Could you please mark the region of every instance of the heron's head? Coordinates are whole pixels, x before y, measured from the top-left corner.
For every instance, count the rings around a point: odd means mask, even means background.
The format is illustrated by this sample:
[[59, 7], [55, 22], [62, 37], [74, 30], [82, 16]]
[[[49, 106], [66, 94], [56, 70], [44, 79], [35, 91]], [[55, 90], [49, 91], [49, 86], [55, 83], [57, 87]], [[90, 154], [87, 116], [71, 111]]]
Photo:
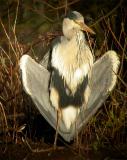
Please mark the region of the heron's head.
[[63, 31], [64, 35], [68, 38], [70, 38], [74, 35], [76, 31], [81, 30], [82, 30], [89, 33], [94, 34], [96, 33], [89, 27], [84, 23], [84, 19], [82, 15], [78, 12], [76, 11], [72, 11], [74, 12], [69, 12], [65, 18], [64, 17], [63, 24]]

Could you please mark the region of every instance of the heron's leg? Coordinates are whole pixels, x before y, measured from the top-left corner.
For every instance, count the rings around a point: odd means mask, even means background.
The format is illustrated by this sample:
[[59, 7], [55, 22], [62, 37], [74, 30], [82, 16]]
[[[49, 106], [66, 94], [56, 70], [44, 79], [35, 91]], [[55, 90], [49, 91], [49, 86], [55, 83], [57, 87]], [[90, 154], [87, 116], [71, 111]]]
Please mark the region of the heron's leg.
[[75, 124], [76, 136], [76, 143], [75, 141], [76, 145], [76, 148], [78, 148], [79, 142], [78, 131], [77, 122], [75, 120]]
[[59, 124], [61, 117], [61, 110], [59, 108], [57, 111], [57, 119], [56, 130], [54, 144], [54, 149], [56, 149], [56, 147], [58, 135]]

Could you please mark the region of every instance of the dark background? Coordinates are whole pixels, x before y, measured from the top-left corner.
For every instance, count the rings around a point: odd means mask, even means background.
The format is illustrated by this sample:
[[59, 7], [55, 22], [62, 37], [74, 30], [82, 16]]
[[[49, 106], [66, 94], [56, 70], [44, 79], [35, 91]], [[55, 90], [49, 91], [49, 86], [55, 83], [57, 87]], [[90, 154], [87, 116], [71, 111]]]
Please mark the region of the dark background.
[[[55, 0], [0, 0], [0, 159], [79, 159], [127, 159], [127, 149], [127, 68], [126, 70], [127, 62], [127, 0]], [[89, 40], [94, 50], [95, 55], [95, 59], [97, 59], [103, 55], [106, 51], [112, 49], [116, 51], [121, 61], [118, 77], [117, 85], [104, 104], [79, 135], [79, 146], [75, 148], [75, 140], [68, 144], [59, 137], [58, 146], [65, 146], [65, 149], [61, 151], [50, 153], [51, 152], [32, 153], [28, 146], [23, 140], [28, 141], [33, 148], [46, 148], [53, 145], [55, 131], [52, 129], [39, 113], [29, 97], [23, 91], [19, 69], [19, 59], [24, 54], [28, 54], [33, 57], [36, 61], [40, 61], [46, 52], [52, 40], [56, 37], [62, 34], [61, 26], [63, 17], [70, 10], [76, 10], [83, 14], [86, 24], [90, 26], [96, 33], [96, 35], [89, 38]]]

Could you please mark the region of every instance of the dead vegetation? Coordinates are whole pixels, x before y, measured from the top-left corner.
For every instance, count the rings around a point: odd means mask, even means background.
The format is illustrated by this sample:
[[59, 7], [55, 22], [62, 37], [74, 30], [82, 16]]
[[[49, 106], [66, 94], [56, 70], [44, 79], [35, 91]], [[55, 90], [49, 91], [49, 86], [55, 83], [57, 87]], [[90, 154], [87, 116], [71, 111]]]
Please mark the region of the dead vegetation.
[[[127, 34], [126, 30], [127, 18], [127, 14], [124, 6], [120, 0], [120, 3], [116, 4], [115, 10], [109, 13], [111, 14], [106, 14], [104, 10], [101, 11], [101, 15], [98, 19], [94, 19], [94, 23], [90, 24], [96, 30], [96, 40], [91, 38], [92, 45], [95, 51], [95, 57], [96, 59], [103, 55], [107, 50], [112, 49], [116, 50], [120, 59], [120, 69], [119, 69], [117, 85], [103, 106], [91, 120], [79, 135], [79, 144], [78, 151], [82, 154], [86, 153], [93, 149], [95, 152], [101, 148], [106, 148], [108, 145], [109, 149], [110, 149], [120, 153], [121, 157], [126, 155], [125, 150], [127, 142], [127, 72], [126, 68], [127, 62]], [[1, 28], [2, 32], [0, 33], [3, 38], [1, 38], [0, 47], [0, 136], [1, 142], [8, 144], [8, 142], [23, 143], [22, 138], [25, 134], [25, 139], [29, 139], [26, 132], [22, 132], [25, 127], [27, 112], [30, 111], [32, 116], [37, 113], [35, 110], [30, 109], [32, 103], [26, 95], [24, 95], [20, 77], [19, 65], [19, 61], [20, 57], [24, 54], [29, 54], [37, 59], [36, 52], [36, 48], [41, 47], [39, 46], [46, 48], [53, 38], [62, 33], [59, 32], [48, 32], [45, 34], [39, 34], [39, 37], [34, 40], [33, 39], [31, 44], [27, 44], [23, 43], [18, 39], [17, 24], [17, 20], [21, 5], [18, 0], [17, 7], [15, 13], [15, 17], [12, 24], [8, 11], [8, 24], [5, 24], [3, 19], [0, 20]], [[56, 5], [55, 8], [51, 2], [44, 1], [44, 5], [47, 10], [48, 7], [47, 13], [45, 9], [43, 15], [47, 21], [51, 21], [51, 18], [48, 17], [48, 11], [54, 15], [57, 14], [59, 19], [61, 14], [69, 8], [73, 4], [75, 4], [79, 1], [66, 1], [66, 3]], [[37, 14], [42, 14], [39, 9], [34, 9]], [[72, 150], [74, 149], [74, 145], [70, 145]], [[30, 5], [29, 9], [33, 10]], [[59, 22], [56, 24], [59, 25]], [[42, 54], [40, 57], [42, 58]], [[29, 105], [29, 109], [27, 108]]]

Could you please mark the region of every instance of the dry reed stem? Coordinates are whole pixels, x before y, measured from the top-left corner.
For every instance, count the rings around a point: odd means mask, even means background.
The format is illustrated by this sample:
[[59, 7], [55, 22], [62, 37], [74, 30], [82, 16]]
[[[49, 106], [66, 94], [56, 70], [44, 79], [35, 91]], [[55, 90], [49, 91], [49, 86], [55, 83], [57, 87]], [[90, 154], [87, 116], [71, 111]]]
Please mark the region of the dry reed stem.
[[[104, 51], [110, 49], [108, 45], [109, 38], [110, 34], [113, 38], [112, 43], [117, 46], [117, 51], [120, 57], [121, 61], [121, 65], [118, 77], [118, 80], [116, 88], [110, 96], [110, 98], [105, 102], [104, 107], [99, 110], [97, 114], [93, 117], [87, 126], [82, 132], [78, 138], [79, 147], [78, 149], [80, 153], [85, 148], [84, 146], [90, 147], [94, 144], [90, 141], [95, 140], [101, 145], [106, 143], [110, 143], [109, 139], [116, 140], [116, 144], [121, 142], [120, 137], [122, 136], [121, 129], [127, 127], [126, 120], [127, 116], [126, 111], [127, 113], [127, 108], [124, 107], [127, 105], [127, 91], [120, 88], [127, 88], [127, 84], [123, 78], [123, 63], [125, 59], [127, 64], [126, 54], [125, 52], [127, 43], [126, 40], [123, 46], [120, 42], [121, 36], [125, 31], [124, 25], [122, 25], [119, 37], [117, 37], [112, 29], [111, 25], [106, 18], [114, 12], [114, 8], [109, 14], [104, 16], [99, 20], [95, 23], [99, 23], [103, 21], [103, 24], [105, 36], [103, 43], [100, 49]], [[1, 53], [0, 58], [0, 80], [2, 84], [3, 89], [0, 96], [0, 107], [1, 113], [4, 118], [6, 129], [10, 128], [8, 121], [9, 114], [10, 108], [13, 109], [13, 128], [12, 126], [13, 134], [13, 139], [14, 139], [17, 131], [18, 125], [17, 118], [19, 113], [17, 113], [19, 106], [23, 107], [20, 101], [23, 101], [21, 83], [18, 68], [18, 64], [20, 57], [24, 54], [28, 53], [30, 49], [29, 47], [25, 52], [20, 45], [16, 36], [16, 25], [18, 12], [19, 0], [17, 6], [15, 20], [12, 28], [10, 24], [10, 32], [12, 32], [14, 43], [7, 32], [6, 28], [1, 20], [0, 21], [3, 28], [5, 34], [8, 40], [8, 44], [10, 47], [9, 54], [0, 46]], [[49, 6], [51, 9], [56, 10], [63, 8], [67, 11], [67, 8], [70, 4], [69, 0], [68, 3], [62, 6], [56, 8], [52, 8]], [[57, 36], [57, 34], [53, 34], [49, 33], [46, 37], [49, 43], [53, 37]], [[32, 44], [33, 46], [40, 42], [45, 40], [44, 36], [40, 36], [42, 37]], [[1, 63], [4, 59], [9, 61], [9, 65]], [[14, 64], [11, 54], [13, 54], [15, 59], [16, 63]], [[72, 146], [68, 146], [66, 143], [66, 146], [73, 150], [75, 148]], [[115, 7], [115, 11], [119, 7], [120, 3]], [[31, 147], [31, 151], [36, 152], [38, 150], [33, 150]], [[24, 139], [24, 143], [28, 143]], [[18, 99], [19, 96], [22, 99]], [[123, 140], [122, 143], [126, 143]], [[7, 111], [5, 114], [5, 109]], [[79, 0], [75, 1], [75, 3]]]

